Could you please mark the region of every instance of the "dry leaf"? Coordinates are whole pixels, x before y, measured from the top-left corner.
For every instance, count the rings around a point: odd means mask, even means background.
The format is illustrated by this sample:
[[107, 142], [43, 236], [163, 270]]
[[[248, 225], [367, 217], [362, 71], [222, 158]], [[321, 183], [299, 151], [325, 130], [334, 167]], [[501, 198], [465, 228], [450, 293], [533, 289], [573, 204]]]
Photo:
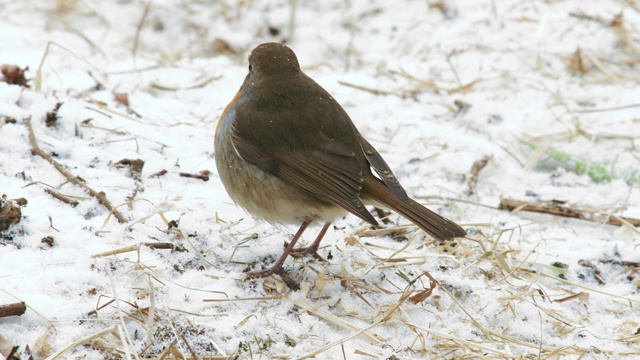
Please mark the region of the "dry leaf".
[[27, 84], [27, 80], [24, 75], [24, 72], [28, 70], [28, 66], [23, 69], [16, 65], [9, 65], [3, 64], [5, 65], [0, 66], [0, 70], [2, 74], [2, 78], [0, 78], [0, 81], [25, 87], [29, 87]]
[[128, 108], [129, 107], [129, 103], [128, 94], [124, 93], [114, 93], [114, 100], [118, 103], [123, 105]]
[[347, 245], [352, 246], [353, 246], [359, 243], [359, 239], [354, 236], [346, 236], [344, 240]]

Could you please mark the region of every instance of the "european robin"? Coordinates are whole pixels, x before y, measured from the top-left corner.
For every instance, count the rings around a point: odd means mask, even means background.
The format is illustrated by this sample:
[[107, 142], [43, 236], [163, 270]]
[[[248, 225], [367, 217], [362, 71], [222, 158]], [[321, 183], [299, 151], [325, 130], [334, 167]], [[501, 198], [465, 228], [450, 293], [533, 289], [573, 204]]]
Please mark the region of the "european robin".
[[[455, 223], [427, 209], [409, 197], [380, 154], [358, 131], [346, 112], [326, 90], [301, 71], [296, 55], [289, 47], [278, 43], [265, 43], [255, 48], [249, 56], [249, 72], [236, 95], [224, 110], [217, 126], [215, 138], [215, 152], [216, 164], [220, 178], [231, 198], [252, 215], [272, 223], [293, 223], [301, 225], [277, 262], [270, 269], [248, 272], [248, 279], [279, 275], [292, 289], [299, 286], [283, 269], [283, 264], [288, 256], [310, 255], [322, 259], [317, 253], [321, 240], [334, 219], [349, 212], [374, 225], [379, 224], [364, 205], [374, 205], [394, 210], [438, 240], [448, 240], [466, 235], [465, 230]], [[310, 247], [294, 249], [294, 245], [312, 221], [321, 221], [325, 224]]]

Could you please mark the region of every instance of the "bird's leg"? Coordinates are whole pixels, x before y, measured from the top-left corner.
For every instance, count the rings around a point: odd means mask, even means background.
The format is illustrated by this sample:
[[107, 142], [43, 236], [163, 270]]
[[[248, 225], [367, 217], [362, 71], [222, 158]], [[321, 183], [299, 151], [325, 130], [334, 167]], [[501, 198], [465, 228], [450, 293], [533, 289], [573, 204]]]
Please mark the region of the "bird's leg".
[[327, 261], [317, 253], [320, 243], [328, 229], [331, 224], [332, 223], [328, 222], [324, 224], [324, 225], [314, 241], [311, 246], [291, 250], [290, 255], [296, 258], [307, 256], [312, 256], [316, 259], [320, 261]]
[[298, 290], [300, 285], [284, 271], [283, 266], [286, 259], [293, 249], [296, 243], [311, 222], [311, 220], [305, 220], [300, 227], [276, 263], [270, 269], [253, 271], [247, 273], [247, 279], [253, 279], [267, 277], [275, 274], [280, 276], [291, 289]]

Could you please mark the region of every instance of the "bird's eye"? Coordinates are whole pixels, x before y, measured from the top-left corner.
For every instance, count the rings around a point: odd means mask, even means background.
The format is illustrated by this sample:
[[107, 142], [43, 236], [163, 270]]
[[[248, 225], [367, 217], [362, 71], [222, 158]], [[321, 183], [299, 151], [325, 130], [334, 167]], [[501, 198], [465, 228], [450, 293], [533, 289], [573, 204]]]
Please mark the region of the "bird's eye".
[[250, 72], [253, 70], [253, 65], [251, 64], [250, 63], [248, 68]]

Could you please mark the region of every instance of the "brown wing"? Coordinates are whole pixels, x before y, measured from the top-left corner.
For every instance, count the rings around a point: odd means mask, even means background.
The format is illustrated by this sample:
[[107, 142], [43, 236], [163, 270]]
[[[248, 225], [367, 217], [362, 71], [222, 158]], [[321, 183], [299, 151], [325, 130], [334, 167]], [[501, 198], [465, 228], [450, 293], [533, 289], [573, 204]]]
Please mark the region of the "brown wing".
[[322, 200], [342, 207], [371, 224], [377, 225], [377, 222], [367, 210], [359, 197], [363, 180], [359, 165], [354, 153], [350, 149], [331, 139], [322, 140], [318, 142], [316, 147], [278, 153], [273, 155], [264, 153], [245, 139], [236, 135], [233, 140], [240, 157], [290, 184]]

